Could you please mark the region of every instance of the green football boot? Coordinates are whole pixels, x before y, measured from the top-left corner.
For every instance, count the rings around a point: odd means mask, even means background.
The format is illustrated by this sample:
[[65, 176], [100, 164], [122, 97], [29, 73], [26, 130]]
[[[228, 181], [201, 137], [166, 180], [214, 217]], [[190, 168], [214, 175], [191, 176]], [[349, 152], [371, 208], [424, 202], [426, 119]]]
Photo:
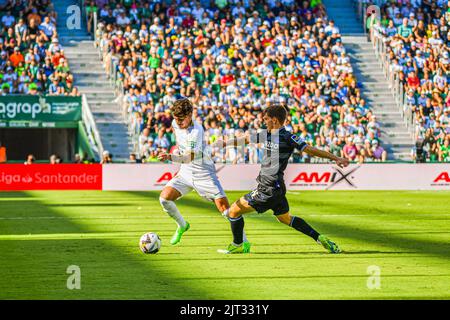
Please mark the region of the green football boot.
[[250, 242], [246, 241], [247, 242], [243, 242], [242, 245], [238, 246], [234, 245], [233, 243], [229, 245], [227, 249], [224, 250], [222, 249], [217, 250], [217, 252], [225, 254], [237, 254], [250, 253], [250, 250], [251, 246]]
[[180, 242], [181, 238], [184, 233], [190, 229], [190, 225], [186, 220], [186, 226], [183, 228], [177, 227], [177, 229], [171, 239], [170, 242], [171, 245], [174, 245]]
[[332, 241], [324, 235], [319, 235], [317, 242], [320, 244], [331, 253], [338, 253], [342, 252], [338, 245]]

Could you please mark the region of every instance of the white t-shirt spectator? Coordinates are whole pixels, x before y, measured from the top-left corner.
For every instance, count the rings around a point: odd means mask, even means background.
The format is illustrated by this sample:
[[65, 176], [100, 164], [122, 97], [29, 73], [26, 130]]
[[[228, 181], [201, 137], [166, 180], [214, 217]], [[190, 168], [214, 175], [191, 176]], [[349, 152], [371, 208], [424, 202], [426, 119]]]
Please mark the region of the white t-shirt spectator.
[[446, 85], [447, 81], [446, 77], [438, 75], [437, 73], [433, 78], [433, 83], [440, 87], [444, 87]]
[[234, 7], [232, 10], [232, 14], [234, 17], [238, 17], [240, 12], [241, 13], [244, 15], [245, 15], [245, 8], [241, 6], [242, 7]]
[[182, 6], [182, 7], [179, 8], [179, 11], [182, 16], [186, 16], [187, 14], [191, 13], [191, 8]]
[[192, 13], [192, 16], [193, 14], [195, 20], [200, 20], [202, 16], [205, 11], [202, 7], [198, 8], [194, 8], [191, 13]]
[[128, 16], [124, 15], [125, 16], [119, 15], [118, 15], [116, 19], [116, 23], [121, 26], [123, 26], [129, 24], [130, 24], [130, 20]]
[[39, 29], [43, 30], [44, 33], [49, 37], [51, 37], [56, 29], [55, 25], [53, 23], [49, 22], [50, 23], [42, 22], [39, 28]]
[[325, 34], [329, 35], [334, 34], [339, 34], [340, 32], [339, 28], [335, 25], [334, 26], [328, 25], [327, 25], [324, 30]]
[[430, 39], [428, 40], [431, 46], [436, 47], [440, 46], [443, 42], [443, 40], [439, 38], [431, 37], [432, 38], [428, 38]]

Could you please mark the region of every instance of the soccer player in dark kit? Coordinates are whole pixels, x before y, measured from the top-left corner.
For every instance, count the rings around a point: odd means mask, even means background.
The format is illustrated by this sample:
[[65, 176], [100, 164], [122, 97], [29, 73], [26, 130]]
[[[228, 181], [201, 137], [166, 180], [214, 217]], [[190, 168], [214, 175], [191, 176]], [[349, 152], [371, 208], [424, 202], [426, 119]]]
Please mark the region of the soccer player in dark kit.
[[[224, 213], [229, 219], [233, 236], [233, 241], [226, 250], [218, 250], [219, 252], [229, 254], [250, 252], [249, 247], [242, 247], [243, 239], [244, 221], [243, 214], [256, 211], [262, 213], [271, 209], [276, 217], [280, 222], [297, 230], [311, 237], [331, 253], [337, 253], [342, 252], [338, 246], [324, 235], [320, 234], [301, 218], [290, 214], [288, 201], [286, 197], [286, 188], [283, 177], [289, 159], [295, 148], [312, 156], [329, 159], [333, 161], [342, 168], [350, 165], [348, 160], [308, 145], [299, 137], [287, 131], [284, 126], [287, 115], [287, 108], [281, 104], [272, 104], [264, 110], [263, 120], [267, 128], [267, 136], [264, 142], [258, 135], [255, 143], [262, 143], [265, 150], [259, 175], [257, 179], [258, 184], [256, 189], [245, 195], [238, 200]], [[246, 136], [246, 141], [250, 138]]]

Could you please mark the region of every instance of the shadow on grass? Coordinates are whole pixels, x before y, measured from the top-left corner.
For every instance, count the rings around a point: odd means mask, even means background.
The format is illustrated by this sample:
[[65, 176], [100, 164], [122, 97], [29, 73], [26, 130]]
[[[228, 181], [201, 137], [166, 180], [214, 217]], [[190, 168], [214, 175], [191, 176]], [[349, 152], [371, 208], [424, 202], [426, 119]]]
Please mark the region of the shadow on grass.
[[132, 203], [97, 203], [94, 202], [90, 203], [78, 203], [58, 204], [46, 204], [46, 206], [51, 207], [126, 207], [132, 205]]
[[[179, 282], [183, 274], [171, 273], [152, 260], [153, 256], [141, 254], [137, 246], [138, 236], [136, 242], [122, 248], [105, 239], [86, 239], [49, 241], [35, 240], [29, 240], [25, 241], [17, 240], [0, 241], [0, 250], [2, 258], [0, 269], [2, 276], [0, 283], [0, 299], [119, 299], [207, 299], [210, 294], [201, 288]], [[50, 205], [39, 201], [33, 202], [16, 200], [17, 206], [9, 209], [13, 215], [15, 209], [22, 212], [26, 210], [43, 212], [46, 216], [65, 217], [56, 210], [57, 205]], [[81, 270], [82, 290], [67, 290], [66, 285], [67, 277], [66, 270], [69, 265], [78, 265]], [[67, 216], [66, 219], [59, 219], [58, 232], [88, 233], [94, 231], [89, 226], [76, 223]], [[25, 226], [30, 234], [41, 233], [45, 231], [48, 221], [37, 221]], [[9, 197], [26, 198], [31, 195], [23, 192], [17, 192], [8, 195]], [[136, 248], [135, 252], [129, 251], [132, 244]], [[11, 227], [8, 231], [15, 232]], [[9, 220], [1, 223], [8, 224]]]
[[[399, 234], [395, 234], [387, 232], [352, 227], [335, 221], [332, 223], [324, 222], [323, 220], [315, 221], [315, 217], [309, 217], [308, 221], [312, 221], [319, 231], [321, 230], [325, 233], [336, 235], [341, 238], [356, 239], [363, 242], [384, 246], [397, 249], [405, 249], [409, 252], [418, 252], [435, 256], [446, 259], [450, 259], [450, 244], [432, 240], [416, 239], [403, 236]], [[366, 212], [374, 209], [366, 205], [356, 205], [332, 202], [318, 201], [320, 202], [302, 199], [302, 203], [313, 205], [318, 204], [327, 207], [347, 208], [351, 212]], [[189, 197], [179, 200], [180, 204], [204, 210], [208, 207], [208, 203], [202, 200]], [[151, 196], [149, 192], [143, 193], [136, 193], [139, 196], [145, 195], [149, 200], [157, 195]], [[211, 202], [212, 215], [216, 209]], [[269, 223], [266, 218], [260, 220]], [[404, 213], [409, 212], [401, 210], [399, 213]], [[265, 216], [270, 215], [269, 211]], [[246, 223], [246, 227], [250, 226]], [[271, 223], [277, 223], [274, 221]]]

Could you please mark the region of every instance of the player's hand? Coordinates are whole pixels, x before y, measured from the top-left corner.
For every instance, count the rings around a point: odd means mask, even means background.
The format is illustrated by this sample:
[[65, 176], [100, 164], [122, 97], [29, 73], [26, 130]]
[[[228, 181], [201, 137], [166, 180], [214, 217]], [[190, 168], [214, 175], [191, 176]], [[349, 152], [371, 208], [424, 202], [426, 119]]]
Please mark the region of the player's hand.
[[160, 152], [157, 157], [158, 157], [158, 160], [163, 162], [169, 160], [170, 160], [170, 154], [166, 152]]
[[345, 158], [340, 158], [340, 157], [335, 160], [335, 161], [338, 166], [342, 168], [347, 167], [349, 164], [349, 160]]

